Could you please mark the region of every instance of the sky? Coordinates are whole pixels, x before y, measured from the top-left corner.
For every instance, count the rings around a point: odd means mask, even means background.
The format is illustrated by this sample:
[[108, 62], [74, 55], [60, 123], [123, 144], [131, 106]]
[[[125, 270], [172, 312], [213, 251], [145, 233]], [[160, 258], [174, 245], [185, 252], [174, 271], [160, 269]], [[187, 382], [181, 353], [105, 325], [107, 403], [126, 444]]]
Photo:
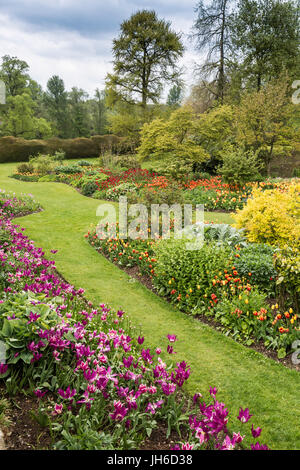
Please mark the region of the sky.
[[194, 10], [197, 0], [155, 0], [149, 1], [139, 0], [0, 0], [0, 57], [7, 54], [26, 61], [30, 67], [30, 76], [45, 88], [48, 80], [52, 75], [58, 75], [63, 79], [68, 90], [75, 86], [85, 89], [92, 96], [96, 88], [103, 89], [105, 85], [105, 75], [112, 70], [112, 40], [118, 36], [120, 23], [127, 19], [135, 12], [142, 9], [154, 9], [157, 13], [159, 18], [163, 18], [171, 22], [172, 28], [177, 32], [182, 32], [186, 50], [180, 64], [185, 68], [184, 78], [188, 86], [194, 81], [193, 72], [194, 65], [199, 57], [187, 35], [191, 32], [191, 28], [196, 16]]

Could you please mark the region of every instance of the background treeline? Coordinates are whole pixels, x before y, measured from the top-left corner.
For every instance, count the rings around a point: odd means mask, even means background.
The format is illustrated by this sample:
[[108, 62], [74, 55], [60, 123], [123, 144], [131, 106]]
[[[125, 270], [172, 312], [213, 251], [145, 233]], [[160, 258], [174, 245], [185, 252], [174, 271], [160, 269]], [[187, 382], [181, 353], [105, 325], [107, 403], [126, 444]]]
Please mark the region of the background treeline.
[[[300, 78], [300, 0], [211, 0], [210, 4], [202, 1], [195, 4], [194, 23], [190, 36], [199, 54], [199, 61], [194, 70], [195, 84], [188, 91], [183, 80], [183, 71], [178, 65], [184, 53], [183, 36], [171, 28], [171, 23], [158, 17], [154, 11], [142, 10], [134, 14], [120, 25], [119, 35], [113, 41], [113, 71], [107, 75], [105, 89], [96, 89], [93, 98], [77, 86], [67, 91], [62, 79], [56, 75], [50, 77], [45, 90], [30, 77], [28, 63], [15, 57], [3, 56], [0, 71], [0, 78], [6, 83], [7, 105], [1, 107], [0, 136], [11, 136], [28, 140], [89, 138], [93, 136], [112, 134], [126, 140], [126, 149], [131, 152], [135, 149], [141, 159], [161, 161], [173, 173], [200, 170], [214, 172], [220, 163], [225, 167], [222, 171], [229, 173], [242, 164], [255, 174], [263, 167], [268, 174], [274, 160], [278, 158], [290, 159], [296, 167], [295, 156], [299, 150], [300, 106], [292, 100], [294, 82]], [[170, 90], [166, 99], [162, 100], [166, 89]], [[79, 157], [87, 156], [88, 150], [84, 151]], [[89, 149], [95, 145], [90, 140]], [[76, 142], [77, 149], [84, 149]]]

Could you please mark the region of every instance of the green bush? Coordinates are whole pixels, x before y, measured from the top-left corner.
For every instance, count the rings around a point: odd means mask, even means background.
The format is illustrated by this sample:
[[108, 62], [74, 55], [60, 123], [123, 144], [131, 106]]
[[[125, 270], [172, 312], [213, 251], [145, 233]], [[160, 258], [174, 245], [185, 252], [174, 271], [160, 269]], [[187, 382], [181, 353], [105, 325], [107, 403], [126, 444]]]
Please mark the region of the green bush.
[[29, 159], [30, 164], [34, 166], [34, 172], [41, 176], [51, 173], [54, 169], [56, 163], [52, 155], [46, 154], [39, 154], [36, 156], [30, 156]]
[[97, 186], [96, 182], [91, 180], [92, 181], [87, 181], [87, 182], [83, 184], [81, 190], [83, 195], [86, 196], [91, 196], [98, 190], [98, 186]]
[[27, 140], [10, 136], [0, 138], [0, 163], [9, 162], [17, 162], [28, 161], [30, 156], [35, 156], [39, 154], [49, 154], [53, 155], [58, 152], [57, 160], [62, 160], [62, 154], [67, 159], [71, 159], [76, 158], [80, 159], [93, 157], [96, 158], [101, 154], [108, 152], [116, 154], [132, 152], [132, 149], [124, 138], [112, 135], [104, 135], [102, 136], [94, 136], [90, 138], [61, 139], [55, 137], [43, 140]]
[[92, 196], [93, 198], [102, 200], [106, 199], [106, 190], [98, 190], [94, 192]]
[[82, 166], [92, 166], [92, 163], [85, 160], [81, 160], [77, 162], [77, 165]]
[[22, 163], [17, 166], [17, 172], [21, 174], [33, 173], [34, 169], [34, 167], [32, 163]]
[[75, 174], [80, 173], [82, 172], [82, 168], [79, 166], [75, 164], [70, 164], [72, 165], [62, 165], [55, 167], [54, 171], [57, 173], [70, 174]]
[[155, 255], [157, 262], [155, 266], [155, 276], [153, 279], [154, 284], [159, 293], [164, 296], [169, 296], [173, 299], [180, 297], [180, 302], [177, 304], [182, 308], [192, 313], [198, 313], [206, 306], [205, 298], [210, 296], [214, 292], [212, 281], [217, 274], [229, 268], [232, 263], [231, 252], [230, 248], [223, 246], [219, 246], [213, 243], [205, 243], [201, 249], [195, 250], [188, 249], [187, 243], [191, 243], [191, 240], [184, 239], [180, 240], [171, 239], [162, 241], [154, 247]]
[[223, 165], [219, 168], [219, 172], [222, 176], [225, 182], [231, 184], [236, 184], [243, 186], [247, 182], [253, 181], [257, 181], [261, 180], [261, 176], [258, 170], [261, 170], [262, 166], [258, 159], [257, 155], [252, 151], [247, 152], [242, 149], [236, 149], [231, 147], [221, 153], [221, 157], [223, 161]]
[[65, 152], [62, 150], [58, 150], [57, 152], [56, 150], [53, 156], [53, 159], [56, 161], [60, 161], [60, 162], [64, 160], [65, 158]]
[[38, 182], [55, 182], [57, 179], [56, 175], [52, 174], [48, 175], [45, 175], [39, 178]]
[[161, 188], [157, 191], [151, 189], [147, 187], [142, 188], [138, 191], [127, 193], [128, 201], [130, 204], [136, 203], [144, 204], [149, 207], [153, 204], [166, 204], [170, 205], [175, 204], [183, 204], [184, 201], [182, 189], [181, 191], [176, 184], [169, 184], [169, 186], [165, 188]]
[[271, 246], [264, 244], [257, 244], [253, 243], [248, 245], [240, 250], [235, 261], [235, 265], [240, 277], [246, 278], [252, 285], [256, 285], [262, 291], [272, 294], [275, 290], [275, 284], [277, 273], [274, 267], [273, 256], [275, 250]]
[[106, 191], [106, 199], [115, 201], [119, 199], [120, 196], [124, 196], [128, 195], [129, 192], [136, 191], [137, 189], [136, 185], [133, 183], [122, 183], [115, 187], [111, 188]]
[[20, 181], [31, 182], [37, 182], [39, 180], [39, 176], [37, 175], [28, 175], [16, 174], [12, 174], [11, 177]]

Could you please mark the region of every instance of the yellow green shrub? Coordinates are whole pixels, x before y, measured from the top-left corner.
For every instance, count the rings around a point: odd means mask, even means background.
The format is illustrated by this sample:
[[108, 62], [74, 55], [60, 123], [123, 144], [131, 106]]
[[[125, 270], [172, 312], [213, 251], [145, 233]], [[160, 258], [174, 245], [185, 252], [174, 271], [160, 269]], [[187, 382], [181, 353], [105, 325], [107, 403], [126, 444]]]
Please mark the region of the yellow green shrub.
[[270, 190], [262, 190], [262, 188], [257, 188], [253, 190], [253, 197], [248, 199], [247, 203], [243, 209], [237, 211], [233, 218], [236, 220], [235, 228], [245, 228], [247, 237], [252, 242], [263, 242], [272, 245], [284, 246], [285, 244], [292, 245], [299, 245], [300, 233], [300, 183], [292, 183], [285, 192], [278, 189]]

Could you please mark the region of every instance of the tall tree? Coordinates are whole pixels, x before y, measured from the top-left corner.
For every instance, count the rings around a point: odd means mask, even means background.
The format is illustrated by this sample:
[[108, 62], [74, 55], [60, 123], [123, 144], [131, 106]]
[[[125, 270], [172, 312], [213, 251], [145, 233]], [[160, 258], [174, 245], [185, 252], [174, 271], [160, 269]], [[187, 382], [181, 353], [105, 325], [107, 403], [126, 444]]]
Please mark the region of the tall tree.
[[107, 110], [105, 102], [106, 96], [105, 90], [101, 90], [101, 91], [97, 88], [95, 91], [94, 99], [90, 101], [92, 117], [93, 117], [93, 133], [99, 135], [104, 134], [107, 126]]
[[6, 86], [6, 92], [8, 96], [15, 96], [23, 93], [28, 85], [30, 78], [28, 74], [29, 68], [28, 64], [24, 61], [19, 59], [16, 57], [12, 57], [8, 55], [2, 56], [2, 63], [0, 71], [0, 77], [4, 82]]
[[288, 70], [289, 76], [297, 78], [300, 71], [300, 34], [299, 11], [299, 4], [292, 0], [283, 1], [281, 0], [239, 0], [238, 9], [234, 17], [231, 25], [231, 29], [233, 44], [242, 63], [240, 68], [244, 81], [250, 83], [259, 91], [263, 83], [273, 78], [278, 78], [284, 69]]
[[183, 97], [183, 88], [181, 84], [175, 84], [169, 91], [166, 104], [169, 106], [174, 107], [179, 107]]
[[206, 53], [206, 59], [205, 64], [200, 67], [200, 70], [206, 79], [213, 76], [213, 85], [210, 90], [213, 92], [218, 100], [223, 104], [226, 80], [226, 67], [228, 59], [228, 53], [230, 49], [230, 6], [231, 0], [213, 0], [207, 5], [201, 0], [196, 7], [197, 18], [193, 26], [193, 32], [192, 36], [196, 41], [196, 46], [200, 53]]
[[50, 137], [52, 133], [51, 126], [44, 118], [37, 118], [35, 115], [35, 111], [36, 105], [32, 99], [29, 91], [25, 91], [24, 93], [9, 97], [7, 101], [8, 107], [1, 130], [1, 135], [11, 135], [17, 137], [21, 137], [25, 139], [44, 138]]
[[139, 102], [145, 110], [148, 102], [156, 103], [160, 96], [165, 82], [173, 82], [179, 77], [178, 60], [183, 54], [184, 49], [179, 34], [171, 30], [170, 22], [158, 19], [155, 11], [142, 10], [134, 14], [121, 24], [121, 31], [119, 37], [113, 41], [114, 70], [113, 74], [107, 74], [107, 85], [115, 98], [130, 103]]
[[70, 112], [71, 130], [71, 137], [90, 137], [90, 122], [87, 104], [88, 94], [82, 89], [76, 88], [78, 87], [73, 87], [71, 91], [68, 95], [69, 99], [68, 100]]
[[252, 149], [257, 152], [261, 160], [264, 162], [268, 175], [270, 175], [270, 165], [275, 156], [289, 156], [295, 148], [296, 142], [299, 142], [300, 134], [299, 130], [294, 125], [294, 106], [291, 101], [287, 74], [283, 74], [277, 79], [273, 80], [259, 90], [260, 91], [245, 92], [243, 96], [240, 104], [236, 109], [235, 115], [236, 119], [237, 140], [240, 145], [244, 146], [247, 150]]
[[47, 85], [47, 89], [44, 95], [44, 101], [49, 117], [54, 124], [57, 130], [58, 137], [67, 137], [68, 118], [67, 101], [67, 94], [63, 80], [59, 76], [55, 75], [48, 80]]

